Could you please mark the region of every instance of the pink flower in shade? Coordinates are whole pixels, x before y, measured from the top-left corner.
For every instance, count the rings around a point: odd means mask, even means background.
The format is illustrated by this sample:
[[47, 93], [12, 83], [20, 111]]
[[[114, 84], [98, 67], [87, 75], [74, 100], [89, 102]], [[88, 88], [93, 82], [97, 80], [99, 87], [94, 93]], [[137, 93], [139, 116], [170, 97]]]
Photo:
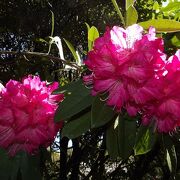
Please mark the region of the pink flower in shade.
[[6, 85], [0, 92], [0, 147], [8, 150], [8, 153], [13, 156], [20, 151], [25, 151], [31, 154], [36, 152], [40, 146], [45, 147], [49, 146], [53, 140], [62, 124], [55, 124], [53, 118], [58, 105], [57, 103], [63, 101], [63, 94], [55, 95], [51, 94], [54, 90], [58, 88], [58, 83], [54, 82], [53, 84], [47, 85], [45, 81], [41, 81], [39, 77], [35, 76], [29, 76], [23, 80], [22, 83], [14, 80], [10, 80]]
[[84, 81], [86, 85], [93, 85], [92, 95], [107, 93], [107, 104], [114, 107], [117, 111], [121, 111], [122, 107], [127, 109], [128, 113], [131, 115], [135, 115], [139, 111], [140, 107], [148, 101], [157, 96], [158, 92], [155, 87], [157, 79], [162, 76], [164, 64], [165, 55], [162, 53], [163, 49], [163, 42], [161, 38], [155, 38], [155, 29], [151, 26], [148, 33], [144, 35], [142, 26], [135, 24], [125, 29], [115, 26], [111, 29], [107, 29], [103, 37], [98, 38], [95, 42], [93, 50], [88, 53], [87, 61], [86, 59], [85, 63], [91, 72], [92, 70], [92, 74], [84, 76]]
[[144, 125], [151, 123], [152, 121], [155, 123], [156, 127], [159, 132], [168, 132], [172, 131], [178, 126], [180, 126], [180, 95], [179, 91], [180, 87], [180, 50], [178, 51], [177, 51], [175, 55], [169, 58], [166, 64], [166, 71], [164, 77], [163, 77], [158, 81], [159, 87], [161, 87], [160, 96], [155, 100], [148, 104], [146, 106], [142, 121]]

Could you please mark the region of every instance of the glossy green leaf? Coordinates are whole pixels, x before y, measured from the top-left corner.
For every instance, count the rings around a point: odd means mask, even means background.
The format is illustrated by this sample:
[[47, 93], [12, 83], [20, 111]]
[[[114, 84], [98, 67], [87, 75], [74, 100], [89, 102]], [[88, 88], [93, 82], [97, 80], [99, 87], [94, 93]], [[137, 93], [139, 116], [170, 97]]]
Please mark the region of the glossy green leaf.
[[136, 10], [133, 6], [131, 6], [127, 9], [126, 14], [126, 26], [129, 26], [136, 23], [138, 19], [138, 14]]
[[132, 118], [129, 118], [128, 120], [127, 116], [122, 117], [120, 116], [119, 115], [118, 132], [118, 137], [119, 153], [121, 158], [124, 159], [128, 158], [132, 153], [133, 152], [133, 148], [135, 143], [136, 131], [136, 119]]
[[117, 125], [115, 128], [115, 123], [116, 122], [112, 123], [112, 125], [107, 128], [106, 133], [106, 145], [108, 153], [109, 154], [111, 158], [116, 159], [118, 156], [119, 158], [119, 153], [118, 138], [118, 130]]
[[94, 26], [92, 26], [88, 32], [88, 50], [90, 51], [92, 49], [95, 39], [97, 39], [99, 37], [99, 33], [96, 27]]
[[78, 63], [79, 59], [78, 61], [78, 57], [75, 50], [74, 46], [67, 40], [63, 38], [65, 42], [72, 54], [77, 63]]
[[138, 131], [136, 136], [136, 140], [134, 148], [134, 151], [135, 155], [139, 155], [144, 154], [150, 151], [153, 147], [155, 143], [156, 139], [156, 135], [153, 131], [151, 127], [147, 127], [141, 126]]
[[166, 19], [155, 19], [151, 20], [139, 23], [139, 25], [143, 27], [144, 29], [148, 30], [150, 26], [154, 26], [155, 27], [157, 32], [176, 32], [180, 31], [180, 22], [172, 20]]
[[126, 0], [126, 11], [127, 11], [129, 7], [134, 5], [134, 0]]
[[93, 102], [92, 106], [91, 115], [91, 128], [96, 128], [104, 125], [110, 121], [115, 115], [115, 113], [112, 108], [106, 105], [105, 102], [101, 101], [98, 96], [97, 96]]
[[90, 90], [85, 87], [82, 81], [83, 80], [78, 80], [78, 81], [70, 83], [66, 88], [64, 91], [65, 91], [65, 98], [63, 102], [61, 103], [56, 111], [55, 116], [55, 122], [62, 121], [60, 120], [65, 120], [73, 116], [90, 106], [91, 106], [93, 98], [90, 94]]
[[87, 112], [89, 113], [86, 113], [82, 115], [78, 118], [71, 121], [65, 124], [65, 125], [62, 130], [62, 136], [65, 136], [69, 138], [70, 139], [76, 138], [77, 137], [88, 131], [91, 127], [91, 112]]
[[20, 170], [22, 178], [22, 180], [41, 180], [40, 167], [40, 161], [39, 156], [35, 156], [29, 155], [26, 153], [22, 153], [21, 163], [20, 166]]

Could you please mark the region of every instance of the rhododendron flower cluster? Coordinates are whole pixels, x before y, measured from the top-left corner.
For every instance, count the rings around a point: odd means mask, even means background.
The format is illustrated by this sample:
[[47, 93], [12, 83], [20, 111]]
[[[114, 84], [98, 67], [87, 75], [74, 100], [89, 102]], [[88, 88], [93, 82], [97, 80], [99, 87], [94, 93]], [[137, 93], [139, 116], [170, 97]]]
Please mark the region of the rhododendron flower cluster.
[[93, 84], [93, 89], [92, 94], [95, 95], [98, 93], [107, 93], [107, 104], [115, 107], [117, 111], [121, 111], [121, 107], [126, 108], [130, 115], [134, 115], [138, 112], [140, 107], [152, 98], [156, 96], [158, 92], [154, 87], [159, 76], [163, 75], [162, 74], [165, 62], [164, 61], [165, 56], [162, 51], [163, 51], [163, 42], [161, 38], [155, 38], [155, 29], [151, 27], [148, 34], [143, 35], [143, 28], [136, 24], [135, 25], [129, 26], [126, 30], [120, 27], [114, 26], [111, 30], [107, 28], [107, 30], [103, 37], [97, 39], [94, 45], [94, 49], [88, 53], [88, 57], [85, 63], [92, 72], [92, 74], [84, 77], [84, 80], [87, 85]]
[[170, 57], [167, 62], [166, 65], [166, 71], [164, 76], [158, 81], [159, 87], [162, 87], [159, 89], [161, 95], [156, 98], [158, 99], [151, 102], [144, 108], [145, 112], [143, 113], [143, 117], [142, 119], [144, 124], [148, 124], [152, 122], [153, 120], [153, 122], [158, 130], [158, 131], [163, 132], [168, 132], [173, 130], [178, 126], [180, 126], [180, 91], [179, 93], [180, 87], [180, 49], [175, 55]]
[[6, 85], [6, 86], [1, 88], [0, 95], [0, 147], [8, 150], [8, 153], [13, 156], [20, 151], [25, 151], [31, 154], [36, 152], [40, 146], [45, 147], [49, 146], [53, 140], [62, 124], [55, 124], [53, 118], [54, 120], [54, 114], [57, 107], [57, 103], [63, 101], [63, 94], [55, 95], [50, 94], [58, 87], [58, 83], [55, 82], [47, 86], [45, 81], [41, 81], [38, 76], [29, 76], [23, 80], [22, 83], [14, 80], [10, 80]]
[[144, 34], [142, 26], [135, 24], [125, 29], [115, 26], [111, 29], [107, 29], [104, 35], [96, 40], [94, 44], [93, 50], [89, 52], [85, 63], [92, 73], [83, 77], [85, 84], [93, 87], [92, 91], [92, 95], [106, 95], [105, 97], [107, 105], [114, 107], [118, 113], [123, 109], [127, 110], [127, 111], [130, 116], [134, 116], [138, 113], [142, 113], [143, 124], [148, 124], [155, 121], [157, 130], [161, 132], [167, 132], [171, 131], [180, 124], [180, 97], [178, 92], [180, 81], [180, 63], [179, 52], [167, 61], [166, 60], [166, 56], [163, 52], [163, 40], [156, 37], [155, 29], [151, 26], [148, 33]]

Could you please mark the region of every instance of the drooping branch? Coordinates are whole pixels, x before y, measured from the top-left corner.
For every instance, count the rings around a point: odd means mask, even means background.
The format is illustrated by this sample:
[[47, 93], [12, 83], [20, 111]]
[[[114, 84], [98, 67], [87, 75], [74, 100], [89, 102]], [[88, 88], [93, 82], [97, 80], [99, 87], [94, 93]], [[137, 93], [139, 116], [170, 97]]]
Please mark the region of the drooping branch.
[[20, 56], [22, 55], [23, 56], [32, 56], [45, 57], [52, 60], [60, 61], [65, 64], [77, 69], [78, 70], [80, 70], [80, 66], [78, 66], [78, 65], [74, 63], [60, 58], [47, 53], [34, 52], [30, 52], [26, 51], [28, 52], [23, 51], [25, 52], [13, 51], [0, 51], [0, 54], [8, 54]]

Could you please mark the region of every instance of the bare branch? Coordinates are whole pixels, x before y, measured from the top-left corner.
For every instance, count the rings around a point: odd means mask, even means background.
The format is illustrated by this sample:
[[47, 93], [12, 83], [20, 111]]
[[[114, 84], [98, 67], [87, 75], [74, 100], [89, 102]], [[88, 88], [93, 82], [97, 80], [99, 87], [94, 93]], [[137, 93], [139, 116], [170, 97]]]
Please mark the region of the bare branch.
[[75, 68], [79, 70], [82, 68], [76, 64], [77, 63], [70, 62], [66, 60], [64, 60], [58, 57], [56, 57], [52, 55], [46, 53], [34, 52], [26, 52], [10, 51], [0, 51], [0, 54], [8, 54], [15, 55], [30, 56], [34, 56], [45, 57], [52, 60], [60, 61], [65, 64]]

